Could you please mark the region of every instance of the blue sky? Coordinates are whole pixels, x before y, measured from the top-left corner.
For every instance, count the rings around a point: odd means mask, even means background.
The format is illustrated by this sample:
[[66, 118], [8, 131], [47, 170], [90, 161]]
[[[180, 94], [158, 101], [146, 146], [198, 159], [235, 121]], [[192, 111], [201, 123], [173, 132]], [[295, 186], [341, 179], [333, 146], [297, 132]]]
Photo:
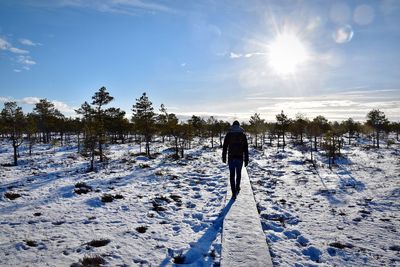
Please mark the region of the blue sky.
[[124, 109], [129, 115], [136, 98], [146, 91], [156, 108], [163, 102], [169, 111], [184, 117], [192, 115], [213, 116], [223, 119], [247, 119], [256, 112], [271, 121], [282, 109], [292, 117], [300, 111], [310, 118], [321, 114], [332, 120], [339, 120], [351, 117], [364, 121], [367, 112], [373, 108], [380, 108], [392, 120], [400, 120], [400, 2], [393, 0], [369, 1], [298, 1], [291, 0], [273, 1], [210, 1], [85, 0], [28, 0], [22, 1], [0, 0], [0, 102], [16, 100], [28, 113], [40, 98], [50, 99], [67, 116], [74, 115], [73, 109], [89, 99], [101, 87], [105, 85], [115, 99], [111, 105]]

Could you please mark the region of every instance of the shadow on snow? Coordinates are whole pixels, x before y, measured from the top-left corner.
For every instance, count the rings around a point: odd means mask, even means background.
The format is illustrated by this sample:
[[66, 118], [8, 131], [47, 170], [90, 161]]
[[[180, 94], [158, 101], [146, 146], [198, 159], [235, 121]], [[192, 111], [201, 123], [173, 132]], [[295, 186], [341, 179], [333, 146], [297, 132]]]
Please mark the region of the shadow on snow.
[[[198, 239], [196, 243], [190, 245], [191, 247], [188, 251], [180, 256], [183, 260], [183, 263], [176, 265], [181, 266], [191, 266], [192, 264], [197, 266], [199, 263], [205, 263], [200, 266], [208, 265], [204, 262], [204, 257], [208, 252], [213, 242], [217, 237], [217, 235], [221, 232], [224, 220], [235, 200], [231, 199], [228, 203], [221, 211], [217, 218], [213, 223], [207, 230], [200, 239]], [[172, 250], [167, 257], [163, 260], [159, 267], [164, 267], [169, 265], [174, 255]], [[210, 267], [212, 264], [210, 262]]]

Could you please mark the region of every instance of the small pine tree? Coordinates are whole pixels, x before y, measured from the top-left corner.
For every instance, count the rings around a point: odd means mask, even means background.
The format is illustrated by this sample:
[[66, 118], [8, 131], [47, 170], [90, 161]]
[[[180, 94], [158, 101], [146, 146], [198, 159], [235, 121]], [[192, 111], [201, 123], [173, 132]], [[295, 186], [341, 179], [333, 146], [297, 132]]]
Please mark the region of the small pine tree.
[[210, 116], [207, 120], [207, 128], [209, 137], [211, 137], [211, 147], [214, 148], [214, 137], [216, 136], [217, 132], [217, 127], [218, 121], [214, 116]]
[[389, 123], [388, 120], [383, 112], [378, 109], [374, 109], [368, 113], [367, 116], [367, 120], [366, 124], [370, 126], [374, 129], [376, 133], [376, 137], [377, 147], [379, 149], [380, 134], [388, 124]]
[[[281, 113], [276, 115], [276, 125], [278, 132], [278, 134], [282, 135], [283, 139], [283, 149], [284, 149], [286, 144], [285, 141], [285, 135], [288, 130], [289, 127], [291, 122], [289, 118], [284, 113], [282, 109]], [[279, 135], [278, 137], [278, 144], [279, 142]]]
[[150, 143], [153, 136], [155, 132], [155, 115], [154, 110], [152, 106], [152, 103], [144, 92], [139, 99], [136, 99], [136, 104], [133, 105], [132, 110], [133, 114], [132, 116], [132, 120], [139, 134], [143, 135], [146, 143], [146, 155], [150, 157]]
[[158, 114], [156, 119], [157, 125], [157, 127], [162, 138], [162, 141], [164, 144], [165, 140], [165, 136], [169, 135], [168, 134], [167, 123], [168, 125], [168, 115], [169, 115], [165, 106], [163, 105], [165, 104], [161, 104], [160, 109], [159, 108], [160, 113]]
[[25, 118], [21, 107], [17, 106], [17, 102], [5, 102], [3, 110], [1, 111], [1, 115], [2, 119], [5, 124], [5, 130], [9, 135], [12, 142], [13, 152], [14, 166], [18, 165], [17, 159], [18, 155], [17, 151], [19, 146], [23, 143], [23, 131], [24, 131], [23, 127], [25, 122]]
[[307, 126], [309, 122], [309, 121], [303, 114], [299, 113], [297, 115], [296, 113], [296, 118], [291, 125], [291, 131], [293, 135], [295, 135], [297, 141], [298, 136], [300, 136], [300, 144], [303, 145], [304, 143], [303, 138], [306, 131]]
[[94, 116], [96, 124], [96, 133], [98, 137], [98, 143], [100, 159], [100, 162], [103, 162], [103, 145], [105, 141], [105, 127], [104, 122], [106, 118], [107, 114], [107, 109], [106, 111], [103, 107], [109, 103], [114, 99], [109, 93], [105, 87], [104, 86], [100, 88], [98, 92], [97, 91], [93, 97], [92, 95], [92, 105], [94, 106], [93, 111], [94, 109]]
[[47, 99], [39, 99], [41, 100], [37, 103], [35, 105], [33, 112], [37, 120], [38, 129], [42, 134], [42, 139], [43, 143], [49, 143], [51, 138], [51, 130], [53, 125], [57, 118], [63, 117], [63, 116], [60, 111], [56, 109], [53, 103], [48, 101]]
[[32, 154], [32, 150], [34, 143], [35, 145], [36, 138], [33, 136], [35, 135], [37, 131], [37, 127], [34, 116], [33, 114], [29, 113], [26, 117], [26, 132], [28, 141], [29, 151], [29, 156], [33, 155]]
[[[90, 166], [89, 171], [93, 171], [94, 169], [94, 165], [95, 149], [97, 141], [95, 129], [96, 127], [94, 116], [95, 110], [85, 101], [81, 106], [79, 109], [75, 110], [76, 113], [82, 116], [82, 120], [84, 137], [84, 148], [83, 152], [87, 153], [88, 151], [90, 154]], [[79, 141], [79, 134], [78, 136], [78, 143]]]
[[259, 138], [263, 130], [265, 124], [265, 120], [264, 120], [260, 118], [260, 114], [256, 113], [254, 115], [250, 117], [249, 124], [250, 122], [250, 126], [249, 128], [251, 133], [254, 134], [255, 138], [255, 147], [256, 149], [259, 148], [258, 143]]

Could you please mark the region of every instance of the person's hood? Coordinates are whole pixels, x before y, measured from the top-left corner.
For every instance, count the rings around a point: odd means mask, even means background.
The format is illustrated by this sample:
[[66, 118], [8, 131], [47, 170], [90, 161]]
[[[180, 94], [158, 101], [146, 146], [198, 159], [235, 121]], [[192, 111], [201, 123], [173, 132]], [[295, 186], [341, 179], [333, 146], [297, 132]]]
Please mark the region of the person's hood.
[[232, 132], [242, 132], [243, 134], [244, 130], [244, 129], [238, 125], [232, 125], [229, 131]]

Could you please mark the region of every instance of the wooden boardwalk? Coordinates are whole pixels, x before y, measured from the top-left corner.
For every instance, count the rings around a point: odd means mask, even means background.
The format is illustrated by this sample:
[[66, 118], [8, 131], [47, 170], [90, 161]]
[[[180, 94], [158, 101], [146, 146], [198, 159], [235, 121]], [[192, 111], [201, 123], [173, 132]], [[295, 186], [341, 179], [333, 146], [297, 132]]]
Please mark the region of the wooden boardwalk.
[[[236, 200], [231, 207], [223, 222], [222, 239], [221, 266], [224, 267], [258, 266], [263, 267], [272, 267], [272, 263], [265, 235], [262, 229], [260, 220], [246, 168], [242, 168], [241, 190]], [[228, 188], [227, 203], [231, 197], [231, 191], [229, 181]]]

